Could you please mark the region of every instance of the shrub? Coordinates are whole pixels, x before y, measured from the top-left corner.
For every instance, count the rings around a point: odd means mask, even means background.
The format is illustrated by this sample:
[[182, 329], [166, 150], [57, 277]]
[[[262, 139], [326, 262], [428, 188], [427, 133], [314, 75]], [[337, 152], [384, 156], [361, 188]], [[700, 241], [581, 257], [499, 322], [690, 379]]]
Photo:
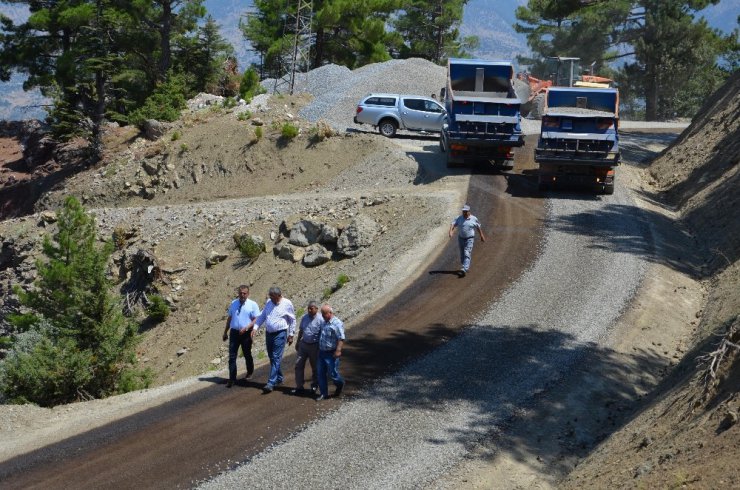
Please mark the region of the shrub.
[[331, 287], [326, 288], [323, 293], [322, 297], [322, 301], [327, 299], [334, 293], [340, 289], [346, 284], [350, 281], [350, 277], [343, 273], [338, 275], [335, 285]]
[[130, 123], [141, 127], [146, 120], [151, 119], [171, 122], [177, 120], [180, 116], [180, 111], [186, 107], [186, 100], [187, 88], [185, 77], [181, 75], [174, 75], [170, 74], [167, 81], [160, 84], [146, 100], [142, 106], [131, 113], [128, 118]]
[[112, 233], [112, 238], [113, 244], [116, 249], [120, 250], [124, 248], [126, 244], [126, 237], [127, 233], [125, 229], [121, 226], [117, 226]]
[[250, 99], [254, 96], [264, 92], [264, 91], [259, 82], [259, 75], [254, 67], [251, 67], [246, 70], [242, 76], [239, 89], [239, 93], [242, 99]]
[[295, 138], [298, 134], [299, 131], [297, 126], [296, 126], [291, 123], [287, 122], [283, 124], [281, 130], [281, 134], [283, 138], [290, 139]]
[[222, 103], [222, 107], [226, 109], [230, 109], [236, 106], [237, 105], [237, 101], [232, 97], [225, 97]]
[[250, 119], [252, 115], [251, 112], [247, 111], [245, 111], [238, 114], [237, 119], [240, 121], [245, 121]]
[[147, 307], [147, 311], [149, 318], [158, 323], [162, 322], [169, 316], [170, 312], [170, 308], [162, 297], [158, 295], [154, 295], [149, 298], [150, 302]]
[[171, 141], [176, 141], [180, 139], [181, 137], [181, 133], [178, 131], [174, 131], [171, 137]]
[[255, 130], [255, 136], [258, 138], [256, 139], [261, 139], [263, 135], [263, 130], [261, 126], [256, 126], [254, 132]]
[[264, 250], [264, 245], [254, 240], [251, 236], [235, 234], [233, 238], [237, 247], [242, 255], [242, 256], [251, 260], [255, 260]]
[[184, 143], [183, 142], [180, 146], [180, 153], [184, 153], [188, 151], [189, 149], [188, 145]]

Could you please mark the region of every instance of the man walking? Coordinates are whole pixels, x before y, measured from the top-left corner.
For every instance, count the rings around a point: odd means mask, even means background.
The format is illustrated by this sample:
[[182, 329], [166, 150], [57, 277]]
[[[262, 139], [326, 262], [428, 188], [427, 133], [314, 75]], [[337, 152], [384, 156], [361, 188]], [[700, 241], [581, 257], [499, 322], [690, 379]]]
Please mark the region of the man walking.
[[469, 270], [476, 229], [479, 234], [481, 241], [485, 243], [486, 239], [479, 222], [475, 216], [471, 214], [469, 205], [465, 204], [462, 208], [462, 215], [452, 221], [449, 231], [449, 237], [453, 237], [453, 230], [458, 227], [458, 241], [460, 253], [461, 268], [458, 273], [459, 277], [464, 277]]
[[318, 346], [322, 317], [317, 314], [319, 309], [317, 301], [309, 301], [307, 308], [307, 313], [301, 318], [296, 341], [296, 347], [297, 355], [295, 367], [295, 372], [296, 388], [290, 392], [296, 395], [302, 395], [304, 392], [304, 376], [306, 360], [309, 361], [312, 373], [311, 386], [311, 390], [315, 391], [318, 386], [317, 368]]
[[251, 326], [251, 321], [258, 317], [260, 313], [257, 303], [249, 299], [249, 286], [241, 285], [238, 289], [238, 298], [232, 301], [227, 311], [228, 316], [223, 335], [223, 341], [229, 340], [229, 379], [226, 385], [228, 389], [233, 386], [237, 375], [237, 359], [239, 347], [241, 347], [246, 364], [247, 371], [246, 378], [250, 377], [255, 369], [251, 352], [252, 343]]
[[325, 303], [321, 308], [321, 315], [323, 320], [320, 324], [321, 328], [319, 342], [318, 365], [318, 382], [320, 394], [315, 401], [321, 401], [329, 398], [327, 376], [331, 378], [335, 386], [334, 397], [339, 396], [343, 389], [345, 382], [338, 371], [344, 343], [345, 339], [345, 335], [343, 323], [340, 319], [334, 316], [332, 307]]
[[291, 301], [282, 297], [282, 290], [278, 287], [271, 287], [268, 292], [268, 298], [261, 313], [249, 326], [255, 326], [251, 333], [253, 338], [260, 326], [265, 325], [266, 335], [266, 348], [268, 357], [270, 361], [270, 374], [267, 382], [263, 389], [264, 393], [271, 393], [275, 387], [283, 382], [283, 374], [281, 368], [281, 361], [286, 342], [290, 345], [292, 344], [295, 330], [295, 311]]

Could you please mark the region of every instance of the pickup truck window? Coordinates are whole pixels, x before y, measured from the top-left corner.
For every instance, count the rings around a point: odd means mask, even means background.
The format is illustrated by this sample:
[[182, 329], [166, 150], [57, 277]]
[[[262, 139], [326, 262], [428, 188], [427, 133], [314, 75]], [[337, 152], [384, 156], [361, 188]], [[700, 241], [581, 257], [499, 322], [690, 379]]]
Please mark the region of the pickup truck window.
[[422, 99], [417, 99], [405, 98], [403, 100], [403, 104], [406, 108], [414, 110], [425, 111], [425, 101]]
[[365, 104], [371, 105], [375, 105], [386, 106], [392, 107], [396, 105], [396, 99], [392, 97], [372, 97], [365, 100]]
[[426, 112], [441, 113], [443, 109], [442, 108], [439, 104], [435, 103], [436, 102], [426, 100], [425, 103], [425, 107], [424, 109]]

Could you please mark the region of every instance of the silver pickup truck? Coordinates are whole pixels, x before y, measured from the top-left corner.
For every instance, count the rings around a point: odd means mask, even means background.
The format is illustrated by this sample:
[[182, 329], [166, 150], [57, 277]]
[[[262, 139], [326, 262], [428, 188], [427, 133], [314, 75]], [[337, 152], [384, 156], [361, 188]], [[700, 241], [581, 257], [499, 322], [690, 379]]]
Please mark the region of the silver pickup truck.
[[380, 134], [389, 137], [393, 137], [399, 129], [413, 131], [440, 132], [446, 113], [444, 107], [432, 98], [413, 95], [387, 94], [370, 94], [362, 99], [357, 107], [354, 122], [358, 124], [369, 124], [378, 128]]

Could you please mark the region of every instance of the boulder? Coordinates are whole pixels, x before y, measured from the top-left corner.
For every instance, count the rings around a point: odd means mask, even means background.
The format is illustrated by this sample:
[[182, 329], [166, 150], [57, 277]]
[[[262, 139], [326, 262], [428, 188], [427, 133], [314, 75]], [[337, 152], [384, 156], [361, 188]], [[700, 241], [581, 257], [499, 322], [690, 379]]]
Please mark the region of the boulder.
[[322, 244], [329, 245], [334, 245], [337, 243], [339, 234], [337, 228], [329, 225], [323, 224], [317, 241]]
[[206, 260], [206, 267], [210, 268], [211, 267], [219, 263], [224, 261], [228, 257], [228, 253], [220, 253], [213, 250]]
[[143, 128], [144, 132], [146, 138], [150, 140], [156, 140], [162, 137], [166, 133], [170, 126], [154, 119], [149, 119], [144, 122]]
[[284, 260], [289, 260], [292, 262], [300, 262], [303, 258], [305, 254], [306, 250], [304, 248], [291, 245], [288, 243], [282, 242], [274, 246], [274, 251], [278, 257]]
[[356, 257], [364, 249], [371, 245], [378, 230], [378, 226], [374, 219], [361, 215], [355, 218], [339, 237], [337, 244], [337, 253], [342, 256], [347, 257]]
[[305, 255], [303, 258], [303, 264], [308, 267], [313, 267], [321, 265], [331, 260], [331, 253], [326, 248], [316, 242], [305, 249]]
[[293, 225], [290, 232], [289, 239], [290, 244], [306, 247], [317, 242], [322, 229], [322, 224], [311, 220], [301, 220]]

